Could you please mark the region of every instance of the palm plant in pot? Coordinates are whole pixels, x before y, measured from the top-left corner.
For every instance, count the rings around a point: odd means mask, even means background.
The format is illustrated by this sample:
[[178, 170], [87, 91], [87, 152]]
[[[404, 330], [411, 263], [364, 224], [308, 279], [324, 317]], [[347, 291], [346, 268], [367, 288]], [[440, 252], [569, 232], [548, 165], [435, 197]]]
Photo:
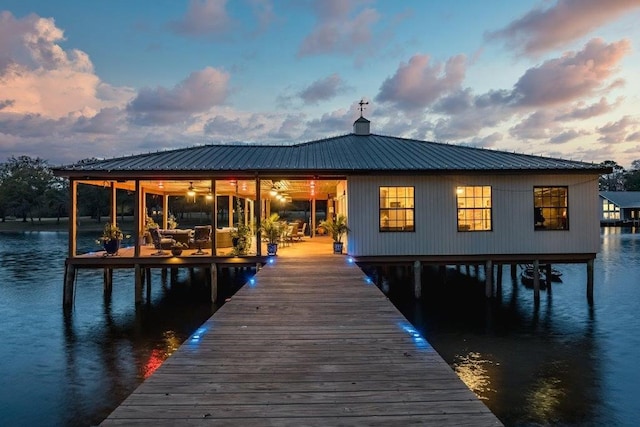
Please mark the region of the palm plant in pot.
[[267, 255], [277, 255], [278, 240], [280, 236], [281, 230], [278, 213], [273, 213], [267, 218], [266, 218], [261, 222], [260, 227], [262, 234], [267, 240]]
[[335, 220], [331, 219], [326, 220], [321, 222], [320, 225], [323, 228], [330, 234], [333, 240], [333, 254], [341, 254], [343, 250], [343, 244], [342, 240], [345, 235], [350, 231], [347, 225], [347, 220], [345, 215], [339, 214]]

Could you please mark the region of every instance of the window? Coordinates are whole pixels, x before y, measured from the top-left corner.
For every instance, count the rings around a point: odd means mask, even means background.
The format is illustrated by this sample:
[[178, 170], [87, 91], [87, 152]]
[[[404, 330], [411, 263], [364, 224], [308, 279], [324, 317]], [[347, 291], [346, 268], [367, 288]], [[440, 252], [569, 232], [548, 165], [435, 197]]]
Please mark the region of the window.
[[415, 230], [414, 225], [414, 187], [380, 187], [379, 190], [379, 230], [382, 232], [412, 232]]
[[568, 187], [534, 187], [534, 229], [539, 230], [568, 230]]
[[491, 186], [460, 186], [456, 188], [457, 202], [458, 231], [492, 231], [492, 211]]
[[620, 207], [616, 205], [607, 199], [603, 199], [603, 219], [608, 220], [620, 220]]

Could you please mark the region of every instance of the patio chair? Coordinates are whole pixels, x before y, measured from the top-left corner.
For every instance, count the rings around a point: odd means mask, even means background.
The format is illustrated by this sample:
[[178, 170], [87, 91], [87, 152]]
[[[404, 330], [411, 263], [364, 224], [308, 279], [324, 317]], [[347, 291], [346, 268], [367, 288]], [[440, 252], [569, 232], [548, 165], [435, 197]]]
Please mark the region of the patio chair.
[[211, 226], [194, 226], [194, 242], [197, 248], [196, 252], [192, 253], [192, 255], [207, 255], [207, 252], [202, 251], [202, 246], [207, 243], [211, 241]]
[[158, 250], [150, 255], [156, 256], [159, 255], [166, 255], [167, 253], [163, 249], [170, 247], [175, 243], [175, 239], [164, 237], [160, 234], [159, 228], [150, 228], [149, 232], [151, 236], [154, 248]]
[[302, 240], [305, 235], [305, 233], [307, 224], [306, 222], [302, 224], [302, 228], [293, 236], [297, 241], [302, 241]]

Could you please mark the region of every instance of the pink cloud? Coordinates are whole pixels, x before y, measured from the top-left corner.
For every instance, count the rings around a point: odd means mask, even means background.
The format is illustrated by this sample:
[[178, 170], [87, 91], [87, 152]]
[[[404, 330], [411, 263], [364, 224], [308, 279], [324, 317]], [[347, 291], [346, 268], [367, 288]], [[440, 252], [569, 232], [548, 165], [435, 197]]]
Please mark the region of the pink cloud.
[[127, 108], [136, 123], [144, 125], [157, 125], [177, 123], [183, 121], [194, 113], [203, 112], [216, 105], [222, 104], [226, 100], [228, 93], [229, 74], [211, 67], [208, 67], [200, 71], [193, 72], [183, 81], [171, 89], [160, 87], [155, 89], [147, 88], [142, 88], [136, 98], [131, 101]]
[[350, 54], [369, 44], [373, 38], [372, 27], [379, 19], [378, 11], [368, 8], [364, 9], [352, 17], [351, 11], [357, 7], [363, 1], [350, 2], [342, 0], [316, 0], [313, 5], [318, 18], [318, 22], [311, 32], [303, 41], [298, 51], [298, 56], [305, 56], [337, 52]]
[[601, 39], [597, 38], [588, 42], [583, 50], [576, 52], [569, 52], [559, 58], [546, 61], [538, 67], [527, 70], [515, 85], [515, 96], [519, 105], [541, 107], [567, 102], [588, 96], [593, 96], [597, 90], [602, 89], [606, 80], [616, 71], [616, 67], [622, 58], [630, 52], [630, 41], [625, 39], [608, 45]]
[[[94, 72], [92, 63], [88, 55], [82, 51], [73, 49], [66, 51], [58, 44], [64, 40], [64, 32], [56, 26], [52, 18], [41, 18], [33, 14], [18, 20], [10, 12], [1, 12], [0, 17], [0, 92], [3, 104], [2, 111], [6, 113], [40, 115], [53, 118], [60, 118], [69, 115], [84, 115], [91, 116], [101, 109], [125, 102], [132, 95], [128, 89], [112, 87], [102, 82]], [[101, 97], [109, 92], [109, 98]]]
[[394, 76], [386, 79], [383, 83], [378, 94], [375, 99], [380, 102], [389, 102], [394, 104], [399, 108], [406, 111], [424, 109], [446, 94], [455, 92], [460, 89], [460, 85], [464, 79], [466, 70], [466, 59], [464, 55], [458, 55], [451, 58], [444, 65], [440, 63], [431, 65], [429, 55], [414, 55], [407, 64], [401, 63]]
[[193, 37], [206, 37], [219, 36], [224, 34], [229, 30], [232, 25], [233, 21], [227, 14], [226, 7], [227, 0], [190, 0], [188, 8], [184, 16], [179, 19], [168, 24], [169, 28], [178, 34]]
[[538, 8], [532, 10], [503, 29], [487, 34], [488, 39], [503, 39], [510, 47], [528, 54], [536, 54], [560, 47], [583, 36], [587, 35], [590, 31], [640, 7], [640, 3], [636, 0], [586, 0], [558, 0], [554, 5], [546, 9]]

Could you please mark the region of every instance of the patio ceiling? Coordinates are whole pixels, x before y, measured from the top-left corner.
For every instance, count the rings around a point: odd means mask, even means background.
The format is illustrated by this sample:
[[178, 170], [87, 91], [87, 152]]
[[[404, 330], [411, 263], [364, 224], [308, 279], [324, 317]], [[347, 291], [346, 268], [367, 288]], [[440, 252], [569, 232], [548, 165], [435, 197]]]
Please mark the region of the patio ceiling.
[[[339, 180], [306, 180], [284, 179], [277, 180], [263, 179], [261, 183], [261, 195], [263, 199], [271, 197], [270, 192], [272, 188], [294, 200], [308, 200], [314, 197], [318, 199], [326, 199], [328, 194], [335, 195]], [[141, 187], [148, 193], [173, 196], [186, 194], [191, 185], [197, 195], [207, 195], [211, 190], [211, 180], [145, 180], [140, 182]], [[235, 195], [248, 198], [255, 198], [255, 180], [215, 180], [217, 195]], [[134, 181], [121, 181], [115, 183], [117, 188], [132, 191], [136, 190]], [[112, 181], [78, 181], [85, 184], [109, 187]]]

